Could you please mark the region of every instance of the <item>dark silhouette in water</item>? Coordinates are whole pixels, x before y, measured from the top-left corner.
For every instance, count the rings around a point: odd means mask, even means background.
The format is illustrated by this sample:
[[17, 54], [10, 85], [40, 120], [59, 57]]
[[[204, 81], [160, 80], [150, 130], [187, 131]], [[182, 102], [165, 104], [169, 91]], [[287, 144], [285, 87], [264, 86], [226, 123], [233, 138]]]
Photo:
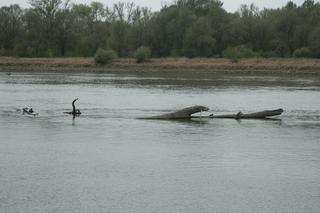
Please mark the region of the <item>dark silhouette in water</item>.
[[76, 109], [75, 104], [75, 103], [78, 99], [79, 98], [75, 99], [72, 103], [73, 110], [72, 113], [73, 115], [80, 114], [81, 114], [80, 110], [78, 109]]
[[75, 104], [75, 103], [78, 99], [77, 97], [74, 101], [73, 99], [72, 105], [73, 109], [71, 112], [65, 112], [66, 114], [70, 114], [74, 116], [82, 115], [81, 114], [81, 113], [79, 109], [76, 109]]
[[277, 109], [275, 110], [268, 110], [252, 113], [244, 114], [241, 112], [240, 112], [236, 114], [218, 115], [211, 114], [209, 117], [209, 118], [232, 119], [240, 120], [241, 119], [264, 119], [275, 116], [281, 115], [284, 111], [283, 109]]
[[22, 112], [23, 115], [29, 115], [36, 116], [39, 114], [35, 112], [34, 111], [32, 108], [26, 107], [21, 110], [19, 109], [16, 111], [21, 112]]
[[139, 118], [137, 119], [149, 119], [162, 120], [160, 119], [167, 120], [172, 120], [187, 119], [191, 119], [193, 114], [200, 112], [204, 112], [209, 110], [209, 108], [202, 106], [193, 106], [191, 107], [186, 108], [170, 113], [168, 113], [161, 115], [149, 117]]

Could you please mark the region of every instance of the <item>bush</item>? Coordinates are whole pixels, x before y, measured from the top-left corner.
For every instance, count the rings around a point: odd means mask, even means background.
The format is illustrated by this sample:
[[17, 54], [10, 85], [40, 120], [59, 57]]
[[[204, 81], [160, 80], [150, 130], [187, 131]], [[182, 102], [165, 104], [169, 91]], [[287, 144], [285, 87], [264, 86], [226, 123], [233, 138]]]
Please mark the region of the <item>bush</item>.
[[280, 56], [276, 53], [278, 52], [272, 51], [265, 51], [267, 52], [262, 52], [261, 55], [262, 57], [267, 58], [275, 58]]
[[106, 50], [99, 48], [96, 52], [96, 53], [94, 57], [96, 63], [99, 64], [108, 64], [112, 63], [112, 62], [116, 57], [117, 59], [117, 53], [116, 55], [115, 51], [111, 50]]
[[51, 58], [55, 56], [56, 55], [54, 50], [50, 48], [49, 49], [48, 48], [44, 54], [45, 57], [47, 57]]
[[290, 57], [291, 55], [289, 48], [285, 43], [279, 40], [273, 40], [269, 42], [269, 47], [270, 51], [274, 54], [273, 57]]
[[223, 51], [223, 55], [224, 57], [229, 59], [233, 62], [239, 62], [237, 61], [241, 58], [247, 58], [258, 57], [260, 56], [259, 53], [254, 52], [252, 49], [243, 46], [239, 46], [237, 47], [230, 47]]
[[5, 56], [6, 52], [4, 48], [0, 48], [0, 56]]
[[259, 54], [259, 53], [253, 51], [252, 49], [244, 47], [242, 47], [238, 48], [238, 49], [240, 53], [240, 57], [243, 58], [252, 58], [261, 56]]
[[296, 49], [293, 54], [294, 57], [299, 58], [309, 58], [313, 56], [311, 55], [313, 55], [311, 50], [308, 48], [298, 48], [300, 49]]
[[137, 63], [141, 63], [147, 61], [145, 60], [151, 57], [151, 52], [150, 48], [145, 47], [141, 47], [139, 48], [135, 51], [134, 56], [136, 60]]
[[223, 51], [223, 56], [226, 58], [230, 59], [233, 63], [238, 62], [238, 61], [240, 57], [239, 52], [235, 49], [237, 48], [232, 48], [231, 47], [227, 48], [227, 49]]
[[17, 41], [15, 44], [14, 49], [13, 47], [12, 55], [16, 57], [27, 57], [29, 56], [28, 52], [28, 48], [27, 45], [24, 45], [26, 44], [20, 41]]

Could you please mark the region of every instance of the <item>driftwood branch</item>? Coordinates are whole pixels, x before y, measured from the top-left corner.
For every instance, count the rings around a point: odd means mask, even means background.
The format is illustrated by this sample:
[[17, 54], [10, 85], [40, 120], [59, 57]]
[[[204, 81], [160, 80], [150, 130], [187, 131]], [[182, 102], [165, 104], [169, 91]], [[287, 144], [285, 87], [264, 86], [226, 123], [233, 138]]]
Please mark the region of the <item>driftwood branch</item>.
[[71, 112], [63, 112], [66, 114], [70, 114], [74, 116], [79, 116], [81, 113], [79, 109], [76, 109], [75, 104], [75, 103], [78, 99], [77, 97], [74, 101], [73, 99], [72, 105], [72, 109], [73, 108]]
[[253, 113], [244, 114], [241, 112], [235, 113], [237, 114], [214, 115], [213, 114], [209, 116], [191, 116], [194, 114], [200, 112], [204, 112], [209, 110], [209, 108], [202, 106], [195, 106], [186, 108], [170, 113], [163, 114], [161, 115], [148, 117], [140, 118], [138, 119], [161, 119], [165, 120], [178, 119], [182, 119], [201, 118], [222, 119], [238, 119], [236, 120], [245, 119], [266, 119], [275, 116], [281, 115], [284, 111], [283, 109], [269, 110], [262, 111]]
[[284, 111], [283, 109], [278, 109], [274, 110], [267, 110], [254, 113], [244, 114], [241, 112], [240, 112], [236, 114], [216, 115], [210, 115], [209, 118], [218, 119], [263, 119], [275, 116], [281, 115]]
[[208, 111], [209, 109], [209, 108], [202, 106], [194, 106], [192, 107], [184, 108], [184, 109], [176, 111], [171, 113], [167, 113], [162, 115], [149, 117], [141, 118], [138, 119], [161, 119], [165, 120], [178, 119], [191, 119], [193, 114], [204, 111]]
[[76, 110], [75, 103], [78, 99], [77, 97], [74, 101], [73, 99], [72, 106], [73, 108], [72, 113], [72, 114], [76, 114]]

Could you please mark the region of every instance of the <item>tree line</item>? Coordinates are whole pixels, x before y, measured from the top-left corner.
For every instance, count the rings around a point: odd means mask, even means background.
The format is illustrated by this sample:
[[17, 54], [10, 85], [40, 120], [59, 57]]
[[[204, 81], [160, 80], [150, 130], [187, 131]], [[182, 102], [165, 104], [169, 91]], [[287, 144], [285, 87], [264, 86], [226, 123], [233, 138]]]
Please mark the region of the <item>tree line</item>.
[[306, 0], [300, 6], [290, 1], [283, 8], [259, 10], [255, 5], [242, 5], [237, 12], [231, 13], [224, 10], [222, 1], [216, 0], [178, 0], [163, 6], [160, 11], [153, 12], [148, 8], [129, 3], [119, 2], [110, 7], [98, 2], [93, 2], [89, 5], [81, 4], [73, 4], [68, 0], [29, 0], [30, 8], [23, 9], [18, 5], [5, 6], [0, 8], [0, 56], [39, 57], [92, 57], [99, 48], [114, 50], [121, 57], [131, 57], [135, 50], [141, 47], [149, 48], [153, 57], [234, 57], [293, 57], [315, 57], [320, 58], [320, 3], [312, 0]]

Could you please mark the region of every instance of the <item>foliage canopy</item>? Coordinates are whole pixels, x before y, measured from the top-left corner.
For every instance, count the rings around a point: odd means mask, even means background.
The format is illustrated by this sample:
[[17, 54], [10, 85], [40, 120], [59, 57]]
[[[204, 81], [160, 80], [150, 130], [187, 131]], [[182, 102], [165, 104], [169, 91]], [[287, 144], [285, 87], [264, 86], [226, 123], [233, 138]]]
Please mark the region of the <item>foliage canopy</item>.
[[[301, 5], [297, 5], [290, 1], [283, 8], [259, 10], [255, 5], [242, 5], [236, 13], [227, 12], [223, 7], [223, 3], [218, 0], [177, 0], [162, 7], [160, 11], [153, 12], [148, 8], [138, 6], [133, 3], [118, 2], [112, 6], [107, 6], [99, 2], [93, 2], [89, 5], [83, 4], [70, 4], [70, 0], [29, 0], [30, 8], [24, 9], [17, 5], [4, 6], [0, 8], [0, 45], [1, 55], [27, 57], [94, 56], [98, 48], [112, 49], [121, 57], [133, 56], [137, 49], [144, 46], [150, 48], [153, 57], [185, 56], [190, 57], [222, 57], [232, 51], [236, 54], [245, 55], [239, 57], [255, 57], [257, 52], [264, 57], [288, 57], [304, 55], [304, 57], [320, 57], [320, 3], [313, 0], [305, 0]], [[249, 50], [255, 54], [245, 54]]]

